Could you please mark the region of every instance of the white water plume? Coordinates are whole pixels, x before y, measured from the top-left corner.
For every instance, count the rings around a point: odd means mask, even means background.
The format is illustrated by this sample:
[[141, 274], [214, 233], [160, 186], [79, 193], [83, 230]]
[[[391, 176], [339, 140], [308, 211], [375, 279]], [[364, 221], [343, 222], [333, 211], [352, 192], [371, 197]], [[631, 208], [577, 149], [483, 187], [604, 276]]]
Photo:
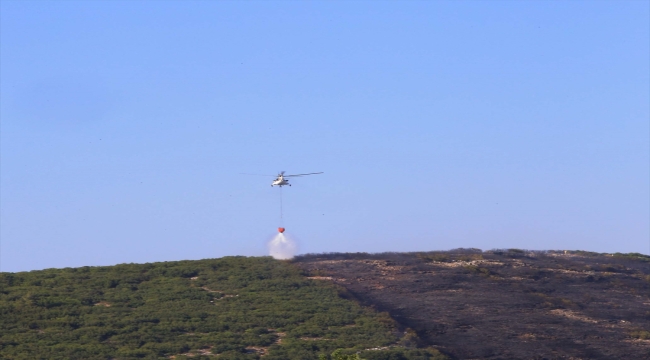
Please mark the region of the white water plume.
[[289, 238], [283, 233], [279, 233], [268, 243], [269, 253], [273, 258], [281, 260], [290, 259], [296, 254], [297, 247], [296, 243]]

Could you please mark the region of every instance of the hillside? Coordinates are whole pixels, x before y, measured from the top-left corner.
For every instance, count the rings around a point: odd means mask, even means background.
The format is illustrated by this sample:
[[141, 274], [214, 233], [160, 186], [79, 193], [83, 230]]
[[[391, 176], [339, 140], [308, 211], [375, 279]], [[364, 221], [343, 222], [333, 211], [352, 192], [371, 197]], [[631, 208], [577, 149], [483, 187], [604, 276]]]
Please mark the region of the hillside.
[[[445, 359], [434, 349], [414, 349], [411, 343], [412, 334], [404, 334], [403, 329], [385, 313], [379, 313], [347, 298], [344, 288], [308, 277], [297, 267], [288, 262], [264, 258], [227, 257], [219, 259], [142, 264], [128, 264], [106, 267], [87, 267], [0, 274], [0, 359], [212, 359], [217, 353], [219, 359], [328, 359], [335, 350], [342, 349], [343, 354], [330, 358], [344, 359], [346, 354], [360, 354], [365, 359]], [[365, 350], [386, 347], [382, 350]]]
[[650, 257], [639, 254], [599, 254], [583, 252], [531, 252], [514, 249], [499, 251], [462, 249], [445, 252], [366, 254], [325, 254], [300, 256], [292, 261], [279, 261], [268, 258], [229, 257], [205, 260], [58, 269], [0, 274], [0, 359], [341, 359], [393, 360], [406, 359], [650, 359]]
[[461, 359], [650, 359], [650, 257], [639, 254], [600, 254], [584, 252], [530, 252], [515, 249], [485, 252], [461, 249], [447, 252], [368, 254], [334, 254], [301, 256], [295, 262], [311, 274], [344, 287], [361, 302], [380, 311], [386, 311], [403, 327], [415, 329], [421, 347], [434, 347], [453, 357]]

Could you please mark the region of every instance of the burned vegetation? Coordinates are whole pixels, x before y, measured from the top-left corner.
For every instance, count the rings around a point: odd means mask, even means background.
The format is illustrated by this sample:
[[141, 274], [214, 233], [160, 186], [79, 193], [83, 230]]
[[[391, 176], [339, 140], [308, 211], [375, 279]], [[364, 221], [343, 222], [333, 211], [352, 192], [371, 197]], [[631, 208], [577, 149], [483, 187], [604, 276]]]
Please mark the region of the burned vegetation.
[[600, 254], [576, 251], [534, 252], [515, 249], [482, 252], [474, 249], [461, 249], [445, 252], [305, 255], [294, 261], [314, 278], [333, 282], [345, 288], [349, 296], [388, 314], [400, 324], [402, 331], [414, 333], [412, 346], [434, 348], [457, 359], [650, 359], [650, 257], [639, 254]]

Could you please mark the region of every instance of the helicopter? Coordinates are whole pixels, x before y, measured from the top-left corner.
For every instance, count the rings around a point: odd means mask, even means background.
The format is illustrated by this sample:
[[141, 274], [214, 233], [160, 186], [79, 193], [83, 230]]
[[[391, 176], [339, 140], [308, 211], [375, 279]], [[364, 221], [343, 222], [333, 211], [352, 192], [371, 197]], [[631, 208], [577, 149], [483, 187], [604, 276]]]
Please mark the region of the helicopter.
[[309, 175], [322, 174], [323, 172], [310, 173], [302, 174], [297, 174], [285, 175], [285, 171], [281, 171], [277, 176], [275, 180], [274, 179], [271, 185], [272, 187], [277, 186], [281, 187], [286, 185], [291, 186], [288, 179], [285, 178], [292, 177], [297, 177]]
[[285, 175], [285, 171], [282, 171], [276, 175], [251, 174], [247, 173], [242, 173], [240, 174], [247, 175], [252, 175], [263, 176], [276, 177], [272, 182], [271, 186], [277, 186], [281, 188], [283, 186], [292, 186], [289, 182], [288, 177], [297, 177], [309, 175], [322, 174], [323, 172], [308, 173], [302, 174], [295, 174]]

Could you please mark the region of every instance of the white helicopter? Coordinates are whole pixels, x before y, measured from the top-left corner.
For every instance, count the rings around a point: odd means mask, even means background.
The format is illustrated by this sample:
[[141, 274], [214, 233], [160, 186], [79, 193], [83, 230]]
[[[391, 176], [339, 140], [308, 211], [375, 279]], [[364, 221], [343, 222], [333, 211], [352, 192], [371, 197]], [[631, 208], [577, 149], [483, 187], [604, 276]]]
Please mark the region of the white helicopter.
[[324, 172], [309, 173], [303, 174], [299, 174], [285, 175], [285, 171], [281, 171], [277, 176], [275, 180], [274, 179], [271, 185], [272, 187], [277, 186], [281, 187], [286, 185], [291, 186], [288, 179], [285, 178], [292, 177], [297, 177], [309, 175], [321, 174]]
[[285, 175], [285, 171], [282, 171], [276, 175], [249, 174], [243, 173], [241, 174], [248, 175], [269, 176], [273, 177], [273, 176], [277, 177], [273, 181], [271, 185], [272, 187], [275, 186], [281, 187], [284, 186], [291, 186], [288, 179], [286, 178], [293, 177], [297, 177], [310, 175], [321, 174], [324, 172], [309, 173], [303, 174], [295, 174]]

